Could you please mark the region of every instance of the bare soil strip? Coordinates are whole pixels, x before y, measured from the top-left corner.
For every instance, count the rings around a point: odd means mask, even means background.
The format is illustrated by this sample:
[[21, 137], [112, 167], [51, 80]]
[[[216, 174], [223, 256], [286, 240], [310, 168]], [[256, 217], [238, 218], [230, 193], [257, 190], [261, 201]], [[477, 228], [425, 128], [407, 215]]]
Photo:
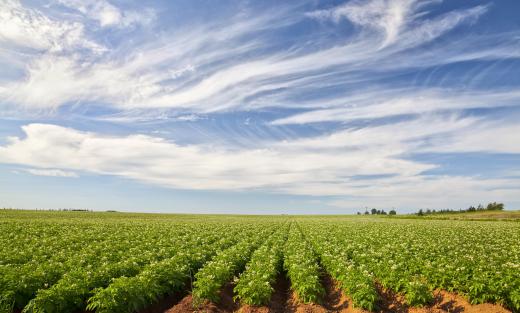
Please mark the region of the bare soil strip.
[[165, 312], [181, 301], [182, 298], [186, 296], [186, 292], [181, 292], [183, 293], [175, 293], [171, 295], [170, 295], [156, 303], [144, 309], [139, 311], [138, 313], [161, 313]]
[[276, 313], [295, 312], [295, 308], [293, 307], [293, 303], [290, 301], [292, 292], [291, 292], [289, 279], [285, 275], [281, 274], [278, 278], [276, 282], [273, 286], [274, 290], [273, 294], [267, 306], [250, 306], [246, 305], [241, 308], [240, 313]]
[[[139, 313], [231, 313], [235, 312], [246, 313], [370, 313], [364, 310], [353, 307], [351, 299], [344, 294], [333, 279], [327, 275], [323, 275], [322, 282], [326, 292], [320, 304], [307, 304], [299, 303], [291, 289], [289, 279], [284, 275], [280, 275], [274, 286], [274, 292], [267, 306], [255, 306], [241, 305], [233, 300], [233, 292], [234, 284], [228, 283], [221, 292], [221, 301], [217, 303], [206, 302], [197, 307], [193, 307], [193, 300], [191, 295], [186, 295], [178, 302], [179, 296], [171, 298], [157, 305]], [[487, 304], [472, 305], [461, 296], [441, 290], [435, 292], [434, 302], [429, 306], [420, 308], [410, 307], [405, 303], [403, 296], [377, 286], [380, 299], [376, 313], [480, 313], [512, 313], [500, 305], [485, 303]], [[169, 310], [164, 309], [168, 302], [170, 306]]]
[[468, 313], [510, 313], [512, 312], [499, 305], [487, 303], [483, 304], [472, 305], [465, 299], [459, 295], [441, 290], [436, 290], [434, 293], [434, 302], [430, 305], [422, 308], [414, 307], [409, 307], [402, 296], [395, 293], [390, 290], [386, 290], [378, 286], [378, 290], [381, 300], [379, 304], [380, 308], [378, 312], [383, 313], [389, 312], [402, 313], [459, 313], [463, 312]]
[[185, 313], [189, 312], [220, 313], [226, 313], [237, 312], [241, 306], [239, 304], [233, 301], [233, 292], [234, 284], [228, 282], [220, 293], [220, 302], [218, 303], [206, 302], [196, 307], [195, 307], [193, 302], [193, 298], [191, 294], [186, 296], [178, 303], [163, 313]]

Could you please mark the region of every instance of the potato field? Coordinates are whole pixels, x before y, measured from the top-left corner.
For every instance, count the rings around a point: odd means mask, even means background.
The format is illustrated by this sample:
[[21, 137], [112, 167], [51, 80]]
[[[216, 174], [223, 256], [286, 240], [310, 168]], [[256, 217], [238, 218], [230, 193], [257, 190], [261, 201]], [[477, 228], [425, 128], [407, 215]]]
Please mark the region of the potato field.
[[249, 216], [187, 215], [28, 211], [0, 210], [0, 313], [29, 312], [35, 313], [78, 312], [119, 313], [126, 312], [426, 312], [520, 312], [520, 223], [511, 221], [471, 221], [404, 219], [397, 217], [336, 216]]

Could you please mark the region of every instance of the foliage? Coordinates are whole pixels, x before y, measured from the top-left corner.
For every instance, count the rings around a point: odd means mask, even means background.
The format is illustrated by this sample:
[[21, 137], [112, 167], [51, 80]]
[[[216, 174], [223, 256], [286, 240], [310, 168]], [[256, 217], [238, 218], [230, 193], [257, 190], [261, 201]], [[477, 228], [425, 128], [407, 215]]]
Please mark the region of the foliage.
[[493, 211], [500, 211], [504, 210], [504, 204], [502, 203], [493, 202], [491, 203], [487, 203], [489, 204], [485, 207], [480, 204], [476, 207], [472, 206], [466, 209], [461, 209], [457, 210], [449, 209], [432, 210], [428, 209], [424, 212], [421, 208], [416, 214], [416, 215], [421, 216], [435, 214], [445, 214], [466, 213], [470, 212]]
[[234, 245], [229, 248], [218, 253], [216, 257], [206, 264], [196, 273], [195, 277], [194, 288], [192, 294], [195, 302], [199, 303], [206, 299], [215, 302], [219, 302], [219, 292], [222, 286], [227, 282], [231, 280], [233, 276], [243, 270], [246, 264], [249, 260], [252, 253], [265, 239], [274, 230], [271, 228], [265, 228], [254, 233], [241, 237], [243, 238], [238, 244]]
[[332, 237], [327, 234], [319, 227], [311, 227], [307, 226], [306, 230], [307, 237], [317, 252], [324, 267], [334, 280], [338, 282], [343, 290], [351, 297], [355, 306], [371, 311], [375, 310], [378, 297], [372, 275], [362, 267], [356, 265], [348, 254], [348, 250], [343, 249], [335, 237]]
[[[417, 306], [428, 304], [432, 298], [432, 289], [442, 289], [464, 295], [473, 303], [504, 303], [510, 308], [518, 311], [518, 292], [520, 288], [520, 225], [512, 222], [416, 220], [399, 219], [366, 221], [338, 219], [325, 223], [318, 220], [301, 224], [308, 237], [320, 247], [324, 242], [331, 243], [332, 247], [323, 247], [323, 251], [350, 260], [354, 267], [369, 274], [381, 286], [403, 294], [410, 305]], [[329, 273], [337, 280], [332, 269], [328, 267], [324, 257], [320, 255], [322, 262]]]
[[217, 301], [220, 289], [236, 275], [235, 298], [246, 304], [258, 305], [267, 303], [273, 292], [273, 284], [285, 268], [297, 298], [303, 302], [319, 302], [324, 290], [320, 283], [320, 276], [328, 274], [353, 301], [354, 306], [377, 311], [379, 287], [400, 294], [411, 307], [430, 304], [433, 290], [445, 290], [463, 295], [472, 303], [500, 303], [516, 312], [520, 312], [520, 223], [493, 221], [467, 221], [419, 219], [356, 217], [291, 217], [160, 215], [82, 212], [30, 212], [0, 209], [0, 313], [19, 311], [45, 313], [83, 311], [87, 310], [105, 313], [136, 312], [175, 292], [188, 290], [190, 281], [195, 278], [193, 294], [196, 299]]
[[113, 280], [107, 288], [99, 288], [94, 290], [94, 294], [88, 301], [87, 309], [106, 313], [133, 312], [143, 308], [155, 302], [165, 295], [184, 288], [192, 273], [202, 266], [202, 264], [219, 251], [235, 243], [238, 231], [233, 231], [217, 241], [217, 235], [222, 236], [220, 232], [206, 238], [195, 236], [196, 240], [187, 243], [180, 247], [173, 257], [148, 265], [138, 275], [131, 277], [120, 277]]
[[317, 262], [317, 258], [312, 248], [303, 236], [299, 228], [293, 225], [290, 230], [288, 239], [285, 245], [284, 256], [284, 268], [287, 272], [289, 278], [291, 282], [291, 286], [299, 300], [305, 303], [318, 303], [324, 293], [324, 289], [320, 282], [320, 269]]
[[245, 270], [237, 281], [234, 291], [237, 295], [234, 299], [239, 299], [243, 303], [251, 305], [265, 305], [270, 299], [273, 290], [272, 286], [281, 270], [283, 255], [283, 248], [284, 244], [287, 239], [288, 225], [287, 225], [271, 236], [259, 249], [255, 251], [250, 261], [247, 265]]

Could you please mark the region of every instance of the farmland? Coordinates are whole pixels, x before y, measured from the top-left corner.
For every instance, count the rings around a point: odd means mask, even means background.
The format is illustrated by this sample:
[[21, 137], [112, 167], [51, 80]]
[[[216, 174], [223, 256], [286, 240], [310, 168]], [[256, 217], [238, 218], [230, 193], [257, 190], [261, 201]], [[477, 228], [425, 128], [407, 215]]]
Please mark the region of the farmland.
[[509, 221], [478, 221], [415, 219], [357, 216], [241, 216], [142, 214], [76, 212], [49, 212], [0, 210], [0, 313], [21, 312], [184, 312], [197, 310], [219, 312], [277, 312], [290, 311], [313, 312], [337, 311], [352, 312], [410, 311], [419, 312], [431, 310], [438, 312], [457, 311], [457, 306], [494, 312], [520, 311], [520, 223]]

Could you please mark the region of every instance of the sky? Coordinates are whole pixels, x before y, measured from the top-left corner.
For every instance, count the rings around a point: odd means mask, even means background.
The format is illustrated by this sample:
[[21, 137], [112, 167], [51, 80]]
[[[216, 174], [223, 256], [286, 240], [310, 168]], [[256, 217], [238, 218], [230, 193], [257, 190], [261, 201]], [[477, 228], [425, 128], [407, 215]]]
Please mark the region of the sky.
[[506, 209], [520, 209], [520, 2], [516, 0], [487, 1], [439, 0], [262, 1], [168, 0], [1, 0], [0, 5], [0, 207], [59, 209], [64, 208], [150, 212], [273, 214], [331, 214], [363, 212], [365, 208], [396, 209], [400, 214], [425, 209], [462, 208], [494, 201], [505, 203]]

